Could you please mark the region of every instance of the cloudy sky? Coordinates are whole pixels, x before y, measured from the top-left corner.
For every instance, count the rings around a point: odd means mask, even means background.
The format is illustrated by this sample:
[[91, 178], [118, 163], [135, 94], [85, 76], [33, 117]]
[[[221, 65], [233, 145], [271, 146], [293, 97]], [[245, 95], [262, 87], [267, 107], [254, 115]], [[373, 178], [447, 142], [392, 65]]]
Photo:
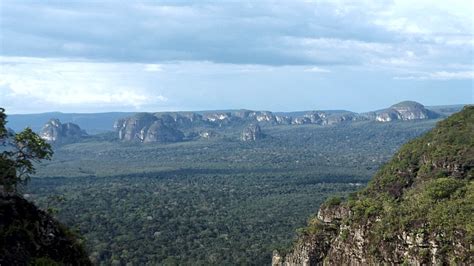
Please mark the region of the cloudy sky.
[[0, 6], [0, 105], [10, 113], [31, 113], [51, 111], [77, 112], [191, 110], [247, 108], [280, 111], [317, 109], [347, 109], [355, 111], [365, 111], [382, 108], [402, 100], [415, 100], [427, 105], [473, 103], [474, 59], [474, 6], [471, 0], [446, 0], [300, 1], [119, 1], [14, 1], [1, 0]]

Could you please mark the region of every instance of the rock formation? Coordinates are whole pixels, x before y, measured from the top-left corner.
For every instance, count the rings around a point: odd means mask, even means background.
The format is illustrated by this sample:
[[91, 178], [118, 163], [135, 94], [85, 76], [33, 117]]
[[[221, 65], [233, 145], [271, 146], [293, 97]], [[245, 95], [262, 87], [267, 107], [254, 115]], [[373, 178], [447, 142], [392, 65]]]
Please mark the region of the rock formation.
[[215, 138], [219, 136], [220, 135], [215, 132], [216, 131], [209, 130], [203, 130], [205, 131], [201, 131], [199, 134], [200, 137], [206, 139], [211, 139]]
[[76, 124], [72, 123], [66, 123], [62, 124], [59, 119], [51, 119], [44, 125], [39, 136], [51, 143], [64, 143], [71, 142], [79, 140], [83, 137], [87, 136], [87, 133], [83, 130]]
[[390, 108], [365, 114], [365, 116], [376, 121], [381, 122], [388, 122], [396, 120], [405, 120], [403, 121], [412, 120], [416, 120], [431, 119], [438, 118], [439, 115], [427, 109], [421, 104], [416, 102], [410, 101], [404, 101], [406, 102], [401, 102], [390, 107]]
[[173, 142], [180, 141], [184, 138], [184, 134], [174, 127], [175, 119], [169, 115], [156, 116], [148, 113], [140, 113], [131, 117], [118, 120], [115, 124], [114, 127], [118, 134], [119, 139], [125, 141], [152, 142]]
[[[187, 112], [141, 113], [135, 115], [127, 118], [120, 119], [115, 122], [114, 127], [118, 134], [119, 139], [125, 141], [154, 142], [173, 142], [192, 139], [194, 138], [190, 132], [204, 132], [207, 130], [229, 129], [258, 124], [263, 127], [275, 125], [304, 125], [309, 124], [325, 126], [364, 120], [371, 121], [388, 122], [398, 120], [413, 120], [439, 118], [439, 115], [427, 109], [421, 104], [413, 102], [402, 102], [384, 110], [363, 114], [359, 114], [347, 111], [310, 111], [304, 112], [275, 114], [269, 111], [262, 111], [242, 110], [223, 112], [220, 111], [199, 113]], [[188, 137], [182, 137], [185, 131]], [[200, 137], [208, 138], [205, 135]]]
[[160, 120], [156, 120], [145, 132], [141, 132], [144, 137], [143, 142], [177, 142], [183, 140], [184, 134], [180, 131], [172, 127], [167, 126]]
[[265, 137], [265, 136], [262, 132], [260, 126], [257, 124], [251, 124], [242, 131], [241, 138], [242, 141], [256, 141], [261, 139]]
[[[473, 265], [472, 246], [474, 235], [472, 231], [474, 224], [472, 212], [474, 208], [474, 106], [468, 106], [462, 111], [438, 123], [437, 127], [423, 136], [404, 145], [391, 161], [381, 168], [367, 188], [344, 200], [333, 198], [322, 205], [316, 217], [312, 218], [290, 251], [285, 253], [274, 251], [272, 265], [381, 265], [385, 264], [398, 265], [402, 264], [417, 265]], [[423, 118], [423, 114], [409, 111], [403, 107], [394, 107], [398, 114], [407, 119]]]

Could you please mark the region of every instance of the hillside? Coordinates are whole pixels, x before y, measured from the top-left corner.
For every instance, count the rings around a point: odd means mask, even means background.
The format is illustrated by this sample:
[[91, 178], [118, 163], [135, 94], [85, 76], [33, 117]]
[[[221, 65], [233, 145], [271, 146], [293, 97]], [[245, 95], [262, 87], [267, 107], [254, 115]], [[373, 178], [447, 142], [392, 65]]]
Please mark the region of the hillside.
[[317, 216], [310, 219], [308, 226], [300, 231], [300, 236], [292, 248], [286, 252], [282, 250], [274, 252], [272, 265], [306, 265], [377, 264], [382, 263], [407, 264], [442, 264], [451, 263], [468, 265], [473, 263], [471, 245], [474, 240], [474, 181], [474, 106], [469, 106], [438, 124], [433, 130], [403, 146], [395, 155], [392, 160], [380, 169], [366, 189], [351, 195], [348, 199], [332, 198], [322, 205]]
[[35, 173], [35, 164], [41, 161], [50, 159], [53, 153], [50, 145], [29, 129], [25, 129], [21, 132], [15, 133], [7, 128], [5, 110], [0, 107], [0, 265], [90, 265], [91, 263], [81, 243], [74, 234], [61, 224], [47, 212], [41, 210], [21, 196], [28, 183], [30, 176]]
[[2, 193], [0, 196], [0, 265], [91, 265], [88, 257], [75, 235], [44, 211], [40, 210], [33, 204], [19, 196]]
[[[192, 264], [254, 264], [263, 265], [271, 261], [271, 251], [282, 245], [289, 245], [295, 236], [295, 229], [305, 225], [308, 216], [315, 212], [326, 197], [336, 194], [348, 194], [365, 185], [381, 164], [386, 162], [401, 145], [433, 128], [437, 120], [393, 121], [385, 123], [368, 120], [323, 124], [316, 117], [317, 113], [310, 112], [302, 124], [280, 124], [255, 121], [271, 117], [270, 113], [255, 113], [248, 111], [230, 112], [229, 124], [205, 120], [201, 117], [216, 118], [216, 113], [195, 114], [182, 112], [176, 113], [141, 114], [117, 123], [122, 129], [123, 141], [118, 141], [119, 132], [109, 138], [91, 135], [78, 141], [55, 146], [55, 155], [52, 160], [39, 164], [37, 174], [29, 188], [30, 199], [42, 208], [53, 207], [58, 210], [56, 217], [68, 227], [77, 228], [82, 236], [93, 263], [101, 264], [162, 264], [174, 262], [185, 265]], [[177, 129], [185, 134], [183, 141], [147, 142], [152, 136], [163, 136], [170, 129]], [[253, 123], [258, 124], [264, 137], [258, 137], [257, 130], [250, 130], [250, 134], [244, 134], [246, 127]], [[61, 195], [65, 201], [50, 203], [48, 197]], [[142, 141], [126, 141], [134, 136], [144, 137]], [[201, 137], [190, 138], [192, 132], [199, 132]], [[241, 141], [244, 135], [249, 135], [251, 141]], [[153, 123], [163, 127], [152, 128]], [[351, 115], [345, 111], [336, 113]]]

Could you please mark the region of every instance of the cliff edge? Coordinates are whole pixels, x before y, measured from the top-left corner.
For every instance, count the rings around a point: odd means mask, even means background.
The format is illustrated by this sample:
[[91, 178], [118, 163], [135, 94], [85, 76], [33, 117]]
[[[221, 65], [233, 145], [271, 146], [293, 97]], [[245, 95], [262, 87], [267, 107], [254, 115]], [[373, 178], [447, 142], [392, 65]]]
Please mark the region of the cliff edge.
[[274, 251], [272, 265], [339, 265], [402, 264], [416, 265], [425, 264], [444, 264], [473, 265], [474, 221], [474, 106], [467, 106], [461, 111], [438, 123], [436, 127], [425, 135], [406, 144], [396, 153], [392, 160], [382, 167], [365, 189], [352, 195], [345, 199], [331, 198], [322, 205], [317, 215], [311, 219], [289, 251]]

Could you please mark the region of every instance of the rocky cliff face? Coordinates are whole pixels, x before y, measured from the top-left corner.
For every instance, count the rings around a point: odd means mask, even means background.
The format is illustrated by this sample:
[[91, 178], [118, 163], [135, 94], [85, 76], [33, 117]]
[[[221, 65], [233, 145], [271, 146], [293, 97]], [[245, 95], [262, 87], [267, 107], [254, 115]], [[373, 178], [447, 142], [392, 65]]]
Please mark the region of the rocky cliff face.
[[426, 264], [441, 265], [447, 264], [468, 265], [474, 264], [472, 252], [474, 218], [472, 214], [474, 207], [474, 107], [471, 106], [441, 122], [431, 131], [422, 137], [403, 146], [393, 159], [378, 172], [367, 188], [344, 200], [333, 198], [321, 206], [317, 216], [312, 219], [289, 252], [274, 251], [272, 265], [362, 265], [397, 264], [422, 265]]
[[257, 141], [265, 137], [265, 136], [262, 132], [260, 126], [257, 124], [252, 124], [250, 125], [244, 129], [241, 135], [241, 140], [244, 141]]
[[380, 122], [389, 122], [397, 120], [401, 120], [405, 121], [410, 120], [419, 120], [439, 118], [439, 115], [425, 108], [422, 104], [415, 102], [410, 101], [406, 101], [394, 105], [389, 108], [379, 111], [368, 113], [364, 115], [368, 118]]
[[48, 214], [36, 208], [33, 204], [18, 196], [0, 193], [0, 265], [91, 265], [91, 263], [82, 247], [74, 236]]
[[173, 126], [177, 123], [186, 123], [191, 121], [180, 116], [174, 118], [170, 115], [157, 116], [147, 113], [141, 113], [134, 116], [116, 121], [114, 128], [117, 131], [119, 139], [125, 141], [152, 142], [173, 142], [180, 141], [184, 138], [184, 134]]
[[210, 130], [204, 130], [200, 132], [199, 133], [199, 137], [203, 138], [204, 139], [213, 139], [219, 137], [219, 134], [214, 131]]
[[76, 141], [84, 137], [88, 134], [83, 130], [76, 124], [72, 123], [66, 123], [62, 124], [59, 119], [52, 119], [46, 123], [41, 130], [40, 137], [52, 143], [63, 143]]
[[203, 114], [188, 112], [146, 113], [141, 113], [127, 118], [116, 120], [114, 127], [118, 134], [119, 139], [126, 141], [155, 142], [173, 142], [185, 139], [182, 133], [195, 129], [193, 132], [197, 132], [215, 129], [223, 129], [258, 124], [262, 126], [279, 125], [304, 125], [309, 124], [325, 126], [357, 121], [362, 121], [366, 120], [371, 121], [388, 122], [398, 120], [409, 120], [430, 119], [439, 117], [435, 113], [428, 110], [422, 105], [414, 102], [402, 102], [384, 110], [380, 111], [363, 114], [359, 114], [347, 111], [309, 111], [296, 114], [298, 115], [286, 114], [277, 114], [267, 111], [261, 111], [241, 110], [229, 112], [207, 112]]
[[142, 142], [175, 142], [180, 141], [184, 138], [184, 134], [180, 131], [174, 128], [165, 125], [165, 123], [159, 120], [156, 120], [146, 131], [146, 133], [142, 131], [142, 136], [145, 136]]

